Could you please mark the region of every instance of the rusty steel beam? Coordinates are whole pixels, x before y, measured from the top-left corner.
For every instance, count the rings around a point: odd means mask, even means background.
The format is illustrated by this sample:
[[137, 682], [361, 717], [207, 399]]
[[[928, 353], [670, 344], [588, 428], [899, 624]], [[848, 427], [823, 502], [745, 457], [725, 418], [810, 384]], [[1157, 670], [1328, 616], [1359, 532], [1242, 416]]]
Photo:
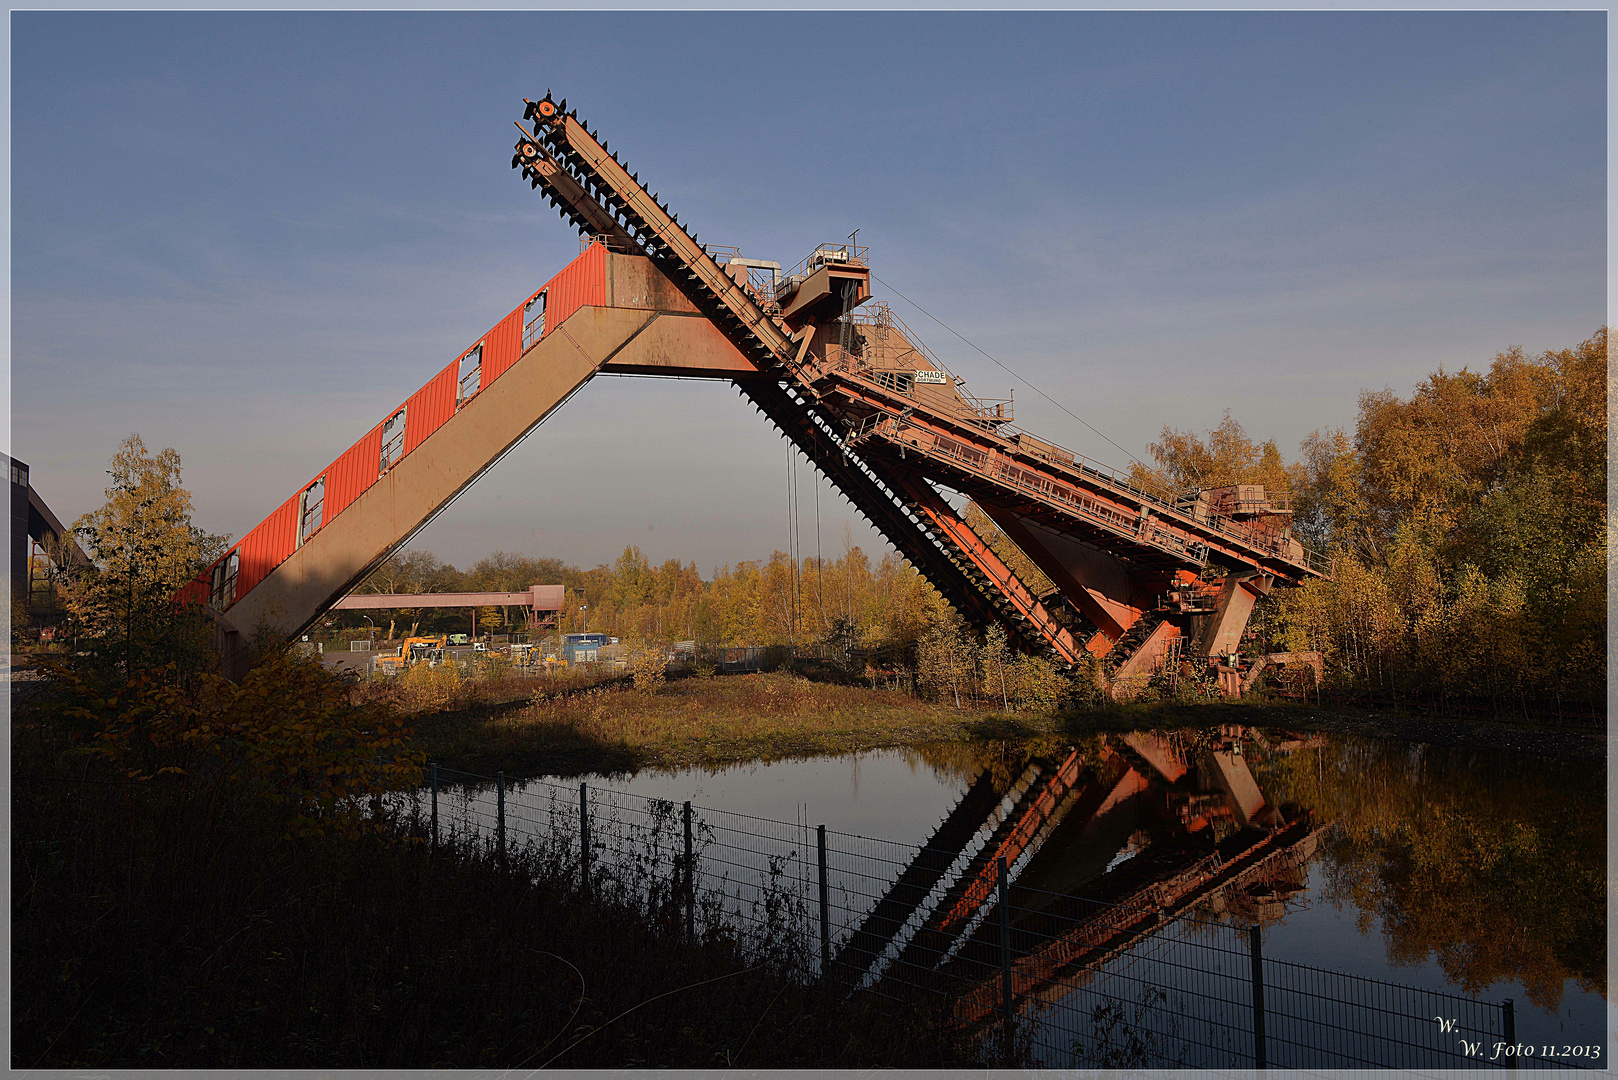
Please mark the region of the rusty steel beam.
[[1240, 640], [1251, 612], [1259, 596], [1269, 591], [1267, 578], [1249, 582], [1232, 573], [1226, 578], [1216, 603], [1215, 609], [1198, 644], [1198, 652], [1202, 655], [1223, 655], [1238, 652]]
[[900, 474], [895, 478], [905, 493], [939, 530], [949, 536], [960, 550], [989, 578], [1017, 612], [1066, 664], [1076, 663], [1084, 650], [1067, 629], [1058, 623], [1022, 581], [972, 528], [921, 478]]
[[[1028, 459], [995, 443], [995, 437], [981, 431], [971, 432], [947, 417], [900, 404], [902, 396], [874, 384], [860, 389], [860, 399], [870, 408], [881, 410], [884, 418], [863, 430], [865, 440], [880, 440], [890, 448], [889, 453], [917, 459], [917, 466], [953, 486], [976, 485], [993, 494], [1015, 496], [1056, 515], [1084, 535], [1098, 537], [1101, 544], [1127, 550], [1135, 558], [1163, 568], [1201, 568], [1211, 555], [1292, 581], [1319, 574], [1293, 555], [1285, 542], [1232, 535], [1234, 530], [1212, 527], [1142, 492], [1121, 490], [1119, 485]], [[846, 385], [853, 381], [845, 376], [840, 381]]]
[[1144, 615], [1144, 604], [1138, 607], [1129, 602], [1139, 590], [1134, 578], [1119, 560], [1099, 549], [1041, 527], [1034, 519], [986, 500], [977, 501], [981, 509], [1042, 570], [1074, 606], [1099, 629], [1086, 645], [1093, 655], [1101, 655]]
[[1158, 662], [1167, 651], [1171, 641], [1183, 636], [1180, 627], [1166, 620], [1154, 627], [1144, 641], [1127, 656], [1113, 674], [1111, 680], [1115, 696], [1133, 690], [1137, 683], [1144, 683], [1156, 670]]
[[674, 377], [679, 378], [747, 380], [762, 378], [762, 373], [707, 319], [699, 315], [660, 314], [632, 344], [600, 367], [600, 374]]

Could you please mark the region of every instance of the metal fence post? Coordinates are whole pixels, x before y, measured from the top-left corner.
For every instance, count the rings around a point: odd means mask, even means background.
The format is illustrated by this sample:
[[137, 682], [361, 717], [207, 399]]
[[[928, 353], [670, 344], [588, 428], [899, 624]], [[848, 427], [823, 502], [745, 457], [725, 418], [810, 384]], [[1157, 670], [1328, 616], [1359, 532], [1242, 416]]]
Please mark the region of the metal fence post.
[[1263, 998], [1262, 941], [1261, 925], [1255, 924], [1250, 927], [1249, 936], [1251, 968], [1252, 1022], [1254, 1046], [1253, 1052], [1255, 1068], [1263, 1069], [1267, 1067], [1264, 1002]]
[[997, 864], [997, 880], [998, 904], [1000, 911], [1000, 939], [1004, 1057], [1004, 1063], [1009, 1068], [1013, 1057], [1010, 925], [1008, 898], [1008, 872], [1005, 857], [1001, 855]]
[[506, 856], [505, 799], [505, 778], [503, 772], [498, 772], [497, 777], [497, 827], [499, 858], [504, 867]]
[[684, 828], [685, 874], [684, 886], [685, 896], [686, 936], [689, 943], [695, 943], [694, 917], [695, 867], [693, 853], [692, 803], [686, 800], [683, 807]]
[[430, 770], [431, 796], [431, 826], [432, 845], [435, 851], [438, 843], [438, 800], [439, 778], [437, 763], [432, 763]]
[[1511, 1047], [1513, 1051], [1505, 1063], [1505, 1067], [1514, 1070], [1518, 1068], [1518, 1056], [1515, 1052], [1516, 1044], [1514, 999], [1508, 998], [1501, 1003], [1504, 1034], [1507, 1045]]
[[581, 783], [579, 788], [580, 810], [581, 887], [582, 892], [588, 897], [589, 891], [590, 862], [589, 851], [589, 820], [587, 798], [587, 784]]
[[818, 853], [821, 974], [823, 979], [829, 977], [831, 961], [829, 913], [829, 895], [827, 861], [826, 828], [823, 823], [817, 826]]

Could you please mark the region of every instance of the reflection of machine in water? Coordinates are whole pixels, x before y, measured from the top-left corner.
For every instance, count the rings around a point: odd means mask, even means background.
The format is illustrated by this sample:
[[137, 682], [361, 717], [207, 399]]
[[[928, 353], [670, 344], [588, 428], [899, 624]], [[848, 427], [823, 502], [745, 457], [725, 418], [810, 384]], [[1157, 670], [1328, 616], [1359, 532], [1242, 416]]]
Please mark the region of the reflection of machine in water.
[[1014, 1008], [1064, 997], [1104, 963], [1161, 930], [1171, 919], [1201, 905], [1246, 923], [1274, 922], [1284, 914], [1286, 901], [1303, 890], [1303, 868], [1323, 827], [1296, 806], [1273, 806], [1253, 777], [1246, 756], [1258, 735], [1232, 725], [1198, 739], [1137, 733], [1103, 739], [1096, 750], [1028, 758], [1008, 785], [983, 771], [915, 859], [848, 941], [836, 960], [844, 976], [869, 984], [887, 981], [970, 987], [958, 1002], [957, 1017], [971, 1027], [991, 1019], [1002, 1008], [1000, 866], [1006, 867]]

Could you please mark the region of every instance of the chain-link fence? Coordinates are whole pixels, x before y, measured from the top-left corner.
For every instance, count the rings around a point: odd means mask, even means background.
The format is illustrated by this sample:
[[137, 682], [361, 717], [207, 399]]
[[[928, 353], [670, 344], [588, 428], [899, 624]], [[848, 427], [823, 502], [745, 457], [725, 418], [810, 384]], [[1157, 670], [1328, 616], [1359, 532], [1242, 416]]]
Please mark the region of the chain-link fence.
[[1190, 914], [1191, 902], [1117, 904], [1019, 886], [1016, 878], [1038, 848], [1033, 844], [1009, 865], [990, 855], [995, 817], [935, 833], [945, 846], [921, 846], [647, 797], [592, 784], [481, 776], [433, 766], [427, 787], [400, 797], [400, 805], [434, 843], [479, 844], [498, 858], [520, 852], [596, 895], [618, 890], [692, 940], [726, 939], [747, 956], [808, 980], [826, 980], [860, 993], [898, 997], [934, 996], [958, 1029], [976, 1038], [986, 1063], [1011, 1062], [1049, 1067], [1397, 1069], [1413, 1075], [1453, 1068], [1600, 1067], [1603, 1059], [1546, 1058], [1517, 1048], [1512, 1001], [1494, 1003], [1265, 957], [1262, 930]]

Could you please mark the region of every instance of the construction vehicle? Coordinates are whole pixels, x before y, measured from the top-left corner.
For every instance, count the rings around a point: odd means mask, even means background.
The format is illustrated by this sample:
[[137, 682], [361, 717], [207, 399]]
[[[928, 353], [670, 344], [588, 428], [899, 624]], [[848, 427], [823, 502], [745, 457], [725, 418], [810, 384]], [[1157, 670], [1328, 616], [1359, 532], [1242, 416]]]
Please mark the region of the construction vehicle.
[[385, 674], [397, 674], [417, 663], [424, 662], [434, 666], [443, 660], [443, 650], [448, 643], [447, 637], [441, 635], [436, 637], [409, 637], [402, 642], [397, 652], [375, 658], [376, 671]]

